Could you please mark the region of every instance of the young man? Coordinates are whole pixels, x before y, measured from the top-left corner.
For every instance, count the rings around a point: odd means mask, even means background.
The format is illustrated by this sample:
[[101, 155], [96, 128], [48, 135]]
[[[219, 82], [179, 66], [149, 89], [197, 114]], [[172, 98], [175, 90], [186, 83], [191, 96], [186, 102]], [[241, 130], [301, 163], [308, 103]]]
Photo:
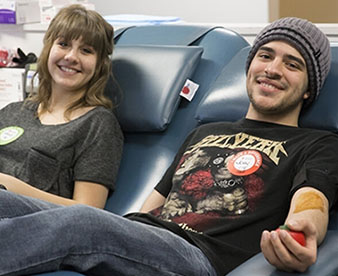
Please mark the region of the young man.
[[[287, 271], [305, 271], [316, 259], [316, 249], [325, 236], [328, 219], [328, 213], [336, 198], [338, 178], [336, 149], [338, 145], [338, 137], [330, 132], [298, 128], [298, 119], [301, 109], [309, 106], [319, 93], [330, 67], [330, 49], [328, 40], [322, 32], [310, 22], [296, 18], [285, 18], [272, 23], [257, 36], [247, 60], [247, 87], [250, 103], [246, 118], [234, 123], [221, 122], [204, 125], [192, 132], [181, 147], [175, 159], [160, 182], [145, 203], [140, 213], [129, 214], [125, 218], [103, 211], [84, 206], [60, 207], [0, 190], [0, 234], [5, 238], [1, 239], [0, 275], [20, 275], [60, 269], [70, 269], [93, 275], [223, 275], [231, 270], [261, 250], [268, 261], [278, 268]], [[303, 232], [307, 241], [304, 246], [297, 243], [285, 230], [275, 231], [278, 226], [285, 223], [293, 230]]]

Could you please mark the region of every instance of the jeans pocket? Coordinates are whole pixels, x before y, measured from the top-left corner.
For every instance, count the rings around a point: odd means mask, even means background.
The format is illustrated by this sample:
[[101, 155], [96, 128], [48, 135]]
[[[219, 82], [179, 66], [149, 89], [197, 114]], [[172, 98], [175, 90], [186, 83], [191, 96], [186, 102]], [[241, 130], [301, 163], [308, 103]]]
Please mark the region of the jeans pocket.
[[31, 148], [22, 166], [18, 171], [17, 177], [27, 183], [41, 190], [56, 193], [58, 193], [58, 178], [60, 171], [60, 166], [59, 162], [55, 159], [33, 148]]

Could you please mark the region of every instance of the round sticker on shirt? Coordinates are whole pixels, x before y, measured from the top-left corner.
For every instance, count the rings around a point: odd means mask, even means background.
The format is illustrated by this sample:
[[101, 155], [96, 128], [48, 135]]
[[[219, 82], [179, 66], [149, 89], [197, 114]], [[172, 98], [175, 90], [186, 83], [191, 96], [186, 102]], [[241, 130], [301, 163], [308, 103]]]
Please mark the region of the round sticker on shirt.
[[252, 174], [258, 170], [261, 166], [262, 162], [262, 158], [260, 153], [258, 151], [252, 150], [246, 150], [236, 154], [228, 163], [227, 167], [228, 169], [233, 175], [244, 176]]
[[14, 126], [10, 126], [0, 130], [0, 145], [5, 145], [10, 143], [14, 141], [20, 137], [24, 132], [24, 129], [20, 127]]

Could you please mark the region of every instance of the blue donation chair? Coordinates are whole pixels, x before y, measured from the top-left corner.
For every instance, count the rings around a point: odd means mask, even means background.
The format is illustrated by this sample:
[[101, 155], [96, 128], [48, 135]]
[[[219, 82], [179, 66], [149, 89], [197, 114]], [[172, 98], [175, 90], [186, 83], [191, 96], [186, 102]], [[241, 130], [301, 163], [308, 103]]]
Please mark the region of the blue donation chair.
[[[138, 211], [144, 201], [160, 179], [173, 159], [180, 145], [191, 130], [199, 124], [194, 117], [198, 104], [227, 63], [243, 48], [249, 45], [245, 39], [236, 33], [221, 27], [178, 25], [157, 25], [134, 27], [117, 30], [115, 36], [115, 47], [113, 57], [113, 71], [122, 95], [117, 110], [117, 115], [125, 135], [125, 143], [122, 161], [114, 193], [110, 197], [106, 206], [106, 210], [122, 215], [134, 211]], [[200, 86], [191, 102], [179, 96], [187, 78]], [[50, 272], [38, 275], [45, 276], [70, 276], [83, 274], [67, 271]], [[114, 85], [110, 82], [106, 91], [109, 95]]]
[[[249, 105], [245, 87], [245, 62], [250, 47], [244, 39], [234, 32], [221, 28], [213, 28], [202, 26], [169, 25], [135, 27], [119, 30], [116, 34], [116, 45], [113, 61], [114, 73], [123, 94], [117, 111], [125, 136], [125, 147], [115, 191], [109, 199], [106, 206], [107, 210], [121, 215], [138, 210], [145, 199], [160, 179], [171, 162], [179, 146], [190, 131], [199, 124], [217, 121], [234, 121], [244, 116]], [[248, 275], [253, 276], [318, 275], [325, 276], [338, 275], [338, 265], [335, 257], [338, 253], [338, 222], [337, 213], [332, 213], [330, 219], [329, 232], [324, 242], [319, 249], [317, 262], [305, 273], [286, 273], [278, 271], [266, 262], [261, 252], [250, 259], [228, 274], [230, 276], [239, 276]], [[306, 113], [301, 114], [300, 126], [325, 129], [338, 132], [338, 94], [335, 90], [338, 85], [338, 45], [332, 45], [333, 62], [330, 73], [319, 98]], [[191, 102], [180, 98], [179, 93], [187, 78], [200, 85], [195, 96]], [[83, 274], [67, 271], [39, 274], [45, 276], [70, 276]]]
[[[116, 34], [116, 46], [113, 61], [114, 74], [120, 85], [122, 92], [122, 102], [118, 108], [118, 117], [125, 134], [125, 145], [123, 157], [115, 191], [110, 198], [105, 209], [122, 215], [139, 209], [146, 198], [158, 182], [173, 159], [179, 147], [187, 135], [198, 123], [193, 117], [199, 102], [224, 67], [240, 49], [249, 45], [240, 35], [223, 28], [204, 26], [174, 25], [155, 25], [128, 28]], [[191, 102], [180, 98], [179, 93], [188, 78], [199, 85], [196, 95]], [[180, 62], [175, 62], [173, 48], [178, 52], [184, 52], [186, 57]]]

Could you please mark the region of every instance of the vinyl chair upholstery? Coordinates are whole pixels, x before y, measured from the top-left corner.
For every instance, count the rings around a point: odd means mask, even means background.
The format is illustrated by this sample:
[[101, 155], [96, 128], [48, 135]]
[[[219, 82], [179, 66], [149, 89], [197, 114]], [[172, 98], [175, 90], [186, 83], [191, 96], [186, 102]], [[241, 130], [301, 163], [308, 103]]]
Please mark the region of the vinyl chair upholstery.
[[[224, 67], [240, 49], [249, 45], [241, 36], [234, 32], [220, 27], [180, 25], [152, 25], [127, 28], [116, 35], [116, 54], [112, 59], [118, 58], [118, 52], [124, 47], [153, 47], [201, 48], [201, 55], [195, 68], [189, 63], [182, 63], [184, 69], [191, 67], [190, 72], [176, 79], [176, 87], [168, 90], [175, 94], [169, 96], [173, 102], [168, 101], [166, 105], [159, 100], [149, 104], [155, 92], [148, 89], [138, 100], [132, 99], [130, 86], [139, 87], [133, 78], [128, 79], [132, 84], [125, 82], [119, 74], [119, 67], [114, 67], [116, 78], [122, 89], [122, 98], [125, 98], [118, 110], [118, 118], [121, 122], [122, 128], [126, 129], [124, 151], [116, 185], [116, 189], [107, 202], [106, 209], [115, 213], [123, 215], [130, 212], [138, 211], [146, 198], [157, 184], [172, 161], [180, 145], [188, 134], [199, 123], [193, 118], [199, 102]], [[165, 59], [154, 58], [150, 51], [140, 60], [149, 60], [149, 65], [139, 64], [143, 66], [148, 66], [152, 64], [152, 71], [142, 80], [147, 81], [153, 80], [157, 74], [168, 75], [172, 62], [162, 61]], [[176, 98], [182, 88], [186, 78], [188, 78], [200, 86], [191, 102], [180, 98]], [[146, 122], [141, 122], [142, 117], [163, 122], [162, 128], [145, 130]], [[138, 129], [125, 124], [120, 115], [126, 112], [137, 121]], [[171, 106], [162, 116], [166, 114], [166, 118], [159, 118], [157, 110]], [[180, 70], [180, 66], [176, 66], [176, 70]], [[136, 111], [142, 109], [142, 113]]]
[[117, 115], [124, 132], [153, 132], [162, 131], [166, 129], [176, 111], [181, 99], [179, 94], [186, 80], [192, 76], [200, 60], [203, 49], [202, 47], [190, 46], [134, 45], [123, 45], [115, 47], [113, 62], [113, 72], [121, 89], [122, 96], [117, 108]]
[[[210, 89], [201, 101], [195, 116], [200, 124], [218, 121], [235, 121], [245, 116], [249, 103], [246, 90], [246, 81], [245, 66], [246, 58], [250, 49], [250, 46], [243, 49], [227, 64]], [[338, 264], [336, 257], [338, 254], [338, 219], [337, 210], [333, 210], [330, 216], [329, 230], [325, 239], [318, 251], [318, 257], [317, 262], [304, 273], [289, 273], [278, 271], [266, 261], [262, 253], [256, 255], [229, 273], [228, 276], [241, 276], [245, 275], [256, 276], [284, 276], [288, 275], [327, 276], [338, 275]], [[309, 109], [301, 113], [300, 120], [300, 126], [328, 130], [338, 133], [338, 95], [337, 91], [338, 83], [338, 45], [331, 44], [332, 56], [332, 62], [330, 72], [318, 99], [312, 105]]]
[[[109, 198], [105, 209], [121, 215], [134, 211], [138, 211], [142, 204], [161, 178], [172, 161], [179, 147], [190, 131], [199, 124], [194, 117], [198, 104], [227, 63], [243, 48], [249, 45], [247, 41], [235, 32], [220, 27], [180, 25], [154, 25], [149, 26], [131, 27], [115, 31], [115, 48], [112, 61], [116, 82], [109, 81], [106, 91], [107, 95], [115, 99], [112, 92], [116, 89], [116, 83], [121, 92], [121, 99], [118, 99], [117, 116], [121, 124], [125, 138], [125, 142], [122, 160], [114, 193]], [[191, 102], [181, 98], [179, 94], [187, 78], [198, 84], [199, 88]], [[83, 275], [78, 273], [65, 271], [38, 275], [64, 276]]]

